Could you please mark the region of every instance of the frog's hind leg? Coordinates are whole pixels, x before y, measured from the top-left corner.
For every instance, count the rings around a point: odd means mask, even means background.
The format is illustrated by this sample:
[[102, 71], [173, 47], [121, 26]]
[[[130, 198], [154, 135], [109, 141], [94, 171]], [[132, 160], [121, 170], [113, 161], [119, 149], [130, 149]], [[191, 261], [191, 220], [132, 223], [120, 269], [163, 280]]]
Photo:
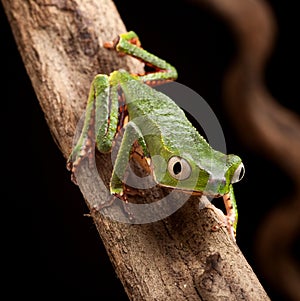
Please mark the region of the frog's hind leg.
[[71, 154], [68, 159], [67, 164], [67, 168], [72, 171], [72, 178], [76, 183], [75, 175], [75, 171], [83, 159], [87, 158], [90, 160], [94, 160], [94, 150], [96, 145], [100, 152], [108, 152], [111, 148], [117, 127], [118, 119], [118, 114], [113, 112], [118, 111], [118, 101], [113, 101], [114, 97], [113, 93], [117, 94], [117, 89], [109, 86], [109, 76], [101, 74], [95, 77], [92, 83], [86, 108], [84, 123], [80, 136], [73, 149]]
[[80, 135], [68, 159], [67, 164], [67, 169], [72, 172], [72, 180], [76, 183], [75, 173], [78, 167], [84, 158], [89, 158], [90, 161], [94, 154], [95, 142], [95, 101], [93, 95], [93, 84], [92, 84], [89, 97], [86, 108], [85, 114], [85, 118], [82, 130]]
[[122, 54], [127, 54], [140, 60], [150, 67], [154, 69], [154, 71], [143, 74], [136, 75], [138, 78], [147, 84], [153, 86], [177, 79], [177, 72], [175, 68], [170, 64], [164, 60], [156, 56], [141, 48], [141, 44], [139, 39], [137, 35], [132, 31], [120, 35], [114, 42], [109, 42], [104, 45], [107, 48], [115, 49], [117, 51]]

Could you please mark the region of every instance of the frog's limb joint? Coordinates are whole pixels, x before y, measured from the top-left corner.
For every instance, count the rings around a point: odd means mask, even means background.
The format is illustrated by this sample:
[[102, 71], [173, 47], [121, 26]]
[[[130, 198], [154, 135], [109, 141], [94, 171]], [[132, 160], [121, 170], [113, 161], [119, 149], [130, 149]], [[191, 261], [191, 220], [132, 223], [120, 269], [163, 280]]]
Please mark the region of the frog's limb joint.
[[134, 217], [128, 206], [128, 202], [126, 194], [112, 194], [107, 201], [99, 205], [94, 206], [94, 210], [99, 211], [103, 210], [105, 208], [112, 206], [116, 200], [117, 199], [121, 200], [122, 208], [122, 209], [126, 215], [129, 220], [132, 221], [134, 220]]

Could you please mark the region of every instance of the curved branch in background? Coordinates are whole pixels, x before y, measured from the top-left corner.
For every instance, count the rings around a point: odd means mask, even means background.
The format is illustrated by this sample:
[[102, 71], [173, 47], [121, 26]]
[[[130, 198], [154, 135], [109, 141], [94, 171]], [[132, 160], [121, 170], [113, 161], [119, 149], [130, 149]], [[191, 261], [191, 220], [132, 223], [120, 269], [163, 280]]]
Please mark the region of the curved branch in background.
[[267, 90], [264, 81], [264, 71], [266, 62], [272, 50], [276, 29], [274, 18], [270, 8], [263, 0], [196, 0], [202, 5], [206, 5], [214, 12], [221, 16], [230, 26], [235, 35], [237, 43], [237, 53], [224, 79], [224, 96], [228, 112], [232, 114], [232, 119], [236, 124], [236, 129], [240, 131], [240, 136], [247, 145], [271, 159], [281, 167], [294, 182], [295, 186], [294, 196], [285, 200], [266, 217], [258, 234], [259, 245], [258, 254], [263, 272], [270, 283], [277, 289], [294, 301], [300, 301], [300, 272], [290, 253], [291, 246], [296, 240], [300, 230], [300, 123], [299, 116], [279, 104]]

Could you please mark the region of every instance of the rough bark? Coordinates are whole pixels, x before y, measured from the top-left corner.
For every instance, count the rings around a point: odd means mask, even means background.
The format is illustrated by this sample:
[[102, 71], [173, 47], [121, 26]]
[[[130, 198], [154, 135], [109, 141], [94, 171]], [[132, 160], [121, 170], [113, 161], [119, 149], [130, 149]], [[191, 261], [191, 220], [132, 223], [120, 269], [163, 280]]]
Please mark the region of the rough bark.
[[[123, 284], [130, 300], [270, 300], [236, 244], [232, 242], [225, 228], [221, 226], [222, 216], [209, 203], [200, 211], [198, 198], [193, 197], [172, 215], [156, 222], [145, 224], [128, 224], [115, 221], [93, 209], [95, 202], [107, 202], [107, 185], [110, 177], [111, 167], [109, 155], [97, 155], [97, 164], [100, 168], [99, 172], [104, 181], [101, 193], [96, 200], [92, 189], [99, 189], [96, 182], [91, 179], [88, 168], [82, 171], [82, 189], [89, 188], [84, 193], [86, 203], [91, 210], [91, 215], [102, 239], [118, 276]], [[77, 123], [84, 109], [91, 80], [98, 73], [108, 73], [116, 69], [122, 68], [135, 72], [142, 71], [142, 65], [126, 57], [120, 58], [114, 53], [103, 48], [103, 42], [110, 40], [125, 29], [113, 3], [107, 0], [72, 0], [68, 1], [52, 0], [2, 0], [26, 68], [55, 141], [66, 159], [70, 153]], [[162, 198], [167, 192], [157, 187], [146, 193], [147, 202]], [[174, 198], [174, 202], [181, 200], [182, 195], [178, 194]]]

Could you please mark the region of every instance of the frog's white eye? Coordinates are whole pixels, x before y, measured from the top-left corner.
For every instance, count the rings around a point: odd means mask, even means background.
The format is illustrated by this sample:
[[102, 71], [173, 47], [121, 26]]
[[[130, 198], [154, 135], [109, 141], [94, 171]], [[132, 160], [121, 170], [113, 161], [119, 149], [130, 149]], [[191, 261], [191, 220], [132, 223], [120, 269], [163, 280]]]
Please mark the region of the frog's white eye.
[[179, 180], [184, 180], [188, 178], [191, 174], [192, 169], [188, 162], [184, 159], [180, 157], [176, 156], [174, 156], [170, 158], [168, 162], [168, 170], [171, 176], [176, 179]]
[[240, 181], [243, 177], [245, 173], [245, 170], [244, 165], [245, 164], [241, 163], [240, 164], [235, 171], [231, 180], [231, 183], [235, 183]]

